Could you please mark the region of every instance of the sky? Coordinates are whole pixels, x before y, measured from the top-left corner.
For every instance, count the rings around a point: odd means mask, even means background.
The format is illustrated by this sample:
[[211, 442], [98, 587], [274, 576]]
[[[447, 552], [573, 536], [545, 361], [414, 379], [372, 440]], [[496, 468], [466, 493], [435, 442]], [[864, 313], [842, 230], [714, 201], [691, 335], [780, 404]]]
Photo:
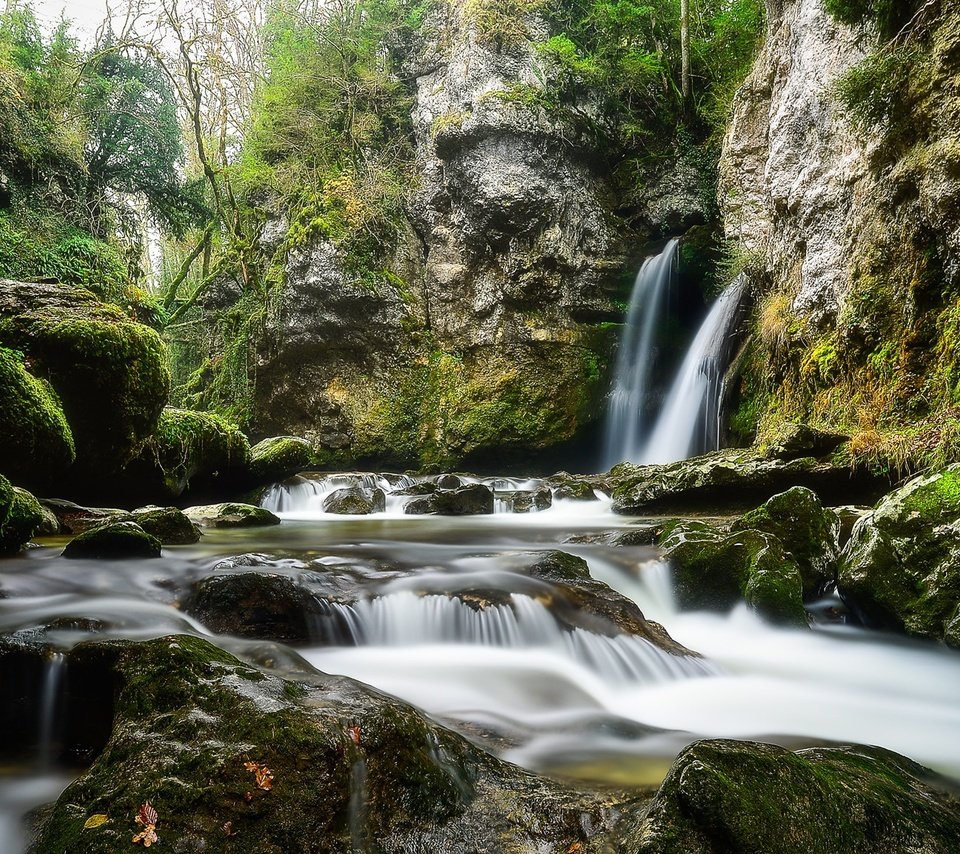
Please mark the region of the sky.
[[46, 27], [58, 21], [62, 13], [74, 23], [73, 29], [78, 35], [87, 36], [92, 36], [106, 16], [106, 0], [33, 0], [32, 5], [39, 21]]

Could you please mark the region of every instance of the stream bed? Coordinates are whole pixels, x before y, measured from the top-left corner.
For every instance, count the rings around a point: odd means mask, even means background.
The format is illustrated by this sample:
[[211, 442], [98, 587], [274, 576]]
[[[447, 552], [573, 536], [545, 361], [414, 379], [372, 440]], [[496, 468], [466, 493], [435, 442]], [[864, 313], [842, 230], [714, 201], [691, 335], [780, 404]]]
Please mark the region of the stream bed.
[[[213, 572], [242, 571], [245, 565], [302, 580], [326, 575], [364, 592], [352, 605], [335, 605], [290, 657], [272, 656], [274, 668], [311, 666], [321, 671], [352, 677], [405, 700], [507, 760], [536, 771], [578, 779], [621, 784], [657, 785], [680, 749], [699, 737], [767, 739], [790, 747], [851, 742], [881, 745], [960, 780], [960, 653], [835, 622], [816, 621], [809, 631], [769, 627], [743, 608], [726, 615], [682, 612], [674, 605], [669, 570], [653, 547], [613, 547], [594, 534], [633, 527], [643, 521], [614, 515], [608, 501], [556, 501], [548, 511], [461, 517], [406, 516], [395, 506], [366, 517], [335, 516], [318, 510], [315, 490], [269, 497], [284, 521], [278, 527], [206, 532], [199, 545], [165, 548], [161, 560], [100, 562], [63, 560], [57, 540], [0, 563], [0, 635], [28, 634], [42, 626], [45, 642], [62, 651], [90, 637], [152, 638], [174, 633], [205, 635], [234, 654], [264, 664], [255, 639], [220, 636], [178, 608], [187, 590]], [[647, 618], [661, 623], [674, 639], [703, 657], [672, 656], [639, 637], [606, 635], [560, 625], [548, 607], [543, 582], [532, 583], [523, 568], [539, 554], [559, 549], [585, 559], [593, 576], [636, 602]], [[78, 769], [64, 768], [58, 746], [70, 709], [62, 709], [63, 656], [52, 655], [40, 683], [35, 755], [0, 765], [0, 851], [13, 854], [25, 845], [20, 816], [53, 799]], [[498, 593], [497, 601], [476, 607], [450, 593], [481, 588]], [[256, 555], [255, 560], [226, 561], [236, 555]]]

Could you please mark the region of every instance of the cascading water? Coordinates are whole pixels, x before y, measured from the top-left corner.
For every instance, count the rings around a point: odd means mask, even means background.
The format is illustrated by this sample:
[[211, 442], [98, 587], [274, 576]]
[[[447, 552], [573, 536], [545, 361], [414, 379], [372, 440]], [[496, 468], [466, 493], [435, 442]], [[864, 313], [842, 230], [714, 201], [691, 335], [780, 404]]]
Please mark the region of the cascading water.
[[607, 419], [605, 443], [605, 458], [608, 466], [627, 460], [636, 460], [641, 452], [649, 419], [652, 389], [651, 380], [656, 351], [657, 333], [667, 312], [676, 275], [679, 240], [673, 238], [660, 254], [645, 259], [635, 281], [617, 360]]
[[728, 287], [718, 299], [700, 328], [673, 383], [657, 422], [642, 452], [640, 462], [656, 464], [668, 463], [719, 448], [719, 406], [723, 376], [729, 357], [732, 341], [732, 329], [736, 321], [745, 288], [744, 279], [738, 279]]

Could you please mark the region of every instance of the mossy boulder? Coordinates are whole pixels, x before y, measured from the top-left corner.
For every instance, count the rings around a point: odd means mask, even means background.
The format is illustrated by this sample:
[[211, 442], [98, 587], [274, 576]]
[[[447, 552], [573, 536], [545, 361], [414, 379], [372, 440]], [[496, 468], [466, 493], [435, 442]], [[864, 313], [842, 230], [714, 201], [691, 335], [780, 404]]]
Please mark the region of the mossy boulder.
[[114, 521], [87, 530], [72, 539], [64, 549], [62, 557], [72, 559], [93, 559], [160, 558], [161, 542], [133, 521]]
[[545, 487], [537, 490], [495, 490], [495, 500], [502, 503], [513, 513], [526, 513], [540, 511], [548, 509], [552, 506], [553, 496], [551, 490]]
[[759, 530], [723, 531], [708, 524], [681, 522], [669, 528], [661, 542], [665, 558], [672, 566], [678, 603], [682, 608], [727, 611], [743, 600], [756, 613], [776, 623], [799, 626], [807, 626], [806, 613], [803, 606], [802, 575], [796, 561], [787, 553], [777, 538]]
[[936, 473], [915, 478], [881, 500], [873, 511], [858, 521], [841, 556], [838, 579], [841, 595], [868, 623], [901, 629], [912, 635], [943, 640], [960, 648], [960, 638], [954, 628], [960, 626], [960, 463]]
[[849, 437], [841, 434], [820, 430], [809, 425], [795, 422], [783, 422], [774, 435], [768, 437], [762, 448], [766, 456], [787, 460], [808, 457], [820, 458], [831, 454], [848, 441]]
[[231, 502], [217, 504], [196, 506], [187, 508], [183, 511], [188, 518], [202, 528], [229, 528], [267, 526], [280, 524], [280, 519], [268, 510], [251, 505]]
[[46, 487], [62, 478], [76, 458], [72, 433], [63, 412], [59, 398], [48, 383], [32, 375], [25, 367], [21, 353], [0, 347], [0, 472], [20, 483], [36, 489]]
[[100, 302], [92, 293], [77, 287], [59, 284], [0, 281], [0, 346], [23, 352], [33, 375], [48, 382], [58, 397], [77, 449], [72, 479], [93, 478], [99, 480], [119, 472], [156, 428], [170, 385], [164, 344], [155, 330], [131, 320], [118, 307]]
[[645, 854], [713, 854], [720, 852], [756, 852], [760, 854], [884, 854], [907, 851], [946, 854], [960, 850], [960, 804], [947, 783], [927, 769], [903, 757], [876, 747], [817, 748], [794, 752], [769, 744], [717, 740], [696, 742], [678, 757], [647, 812], [629, 817], [621, 830], [619, 850]]
[[367, 515], [377, 512], [382, 512], [385, 508], [385, 495], [382, 489], [366, 489], [359, 487], [346, 487], [335, 490], [326, 497], [322, 504], [323, 511], [328, 513], [348, 515]]
[[874, 501], [889, 486], [884, 479], [869, 472], [852, 472], [849, 468], [807, 457], [786, 460], [767, 456], [755, 450], [726, 449], [698, 457], [664, 465], [639, 466], [626, 463], [615, 466], [610, 475], [615, 512], [634, 516], [652, 512], [709, 512], [726, 513], [749, 510], [773, 496], [796, 486], [807, 487], [823, 500], [838, 501]]
[[839, 550], [838, 542], [840, 521], [835, 513], [824, 508], [816, 494], [805, 487], [795, 487], [772, 497], [760, 507], [745, 514], [730, 527], [733, 532], [751, 529], [762, 531], [776, 537], [798, 564], [803, 582], [803, 592], [806, 597], [814, 596], [825, 583], [834, 581]]
[[420, 515], [426, 514], [455, 516], [474, 515], [486, 515], [494, 513], [494, 491], [482, 484], [474, 483], [450, 490], [438, 488], [431, 494], [406, 503], [404, 509], [405, 514]]
[[194, 523], [180, 510], [174, 507], [164, 507], [148, 506], [132, 511], [131, 517], [144, 531], [160, 540], [163, 545], [186, 545], [198, 542], [202, 534], [199, 527]]
[[315, 458], [311, 444], [300, 437], [281, 436], [264, 439], [251, 448], [250, 453], [249, 471], [251, 479], [258, 485], [282, 480], [307, 469], [313, 464]]
[[44, 515], [41, 506], [35, 497], [25, 490], [13, 486], [7, 479], [0, 475], [0, 555], [14, 553], [21, 550], [43, 523]]
[[585, 793], [535, 776], [496, 759], [397, 700], [346, 679], [319, 675], [304, 665], [296, 679], [285, 679], [242, 663], [200, 638], [175, 636], [139, 643], [120, 641], [83, 644], [70, 653], [70, 671], [95, 674], [110, 691], [100, 713], [114, 716], [108, 741], [91, 766], [65, 790], [37, 827], [35, 850], [50, 854], [106, 854], [135, 849], [130, 840], [141, 828], [134, 820], [145, 800], [156, 808], [159, 849], [210, 854], [306, 854], [341, 851], [574, 851], [600, 841], [612, 830], [618, 811], [632, 807], [638, 799], [612, 793]]
[[217, 415], [167, 407], [163, 410], [155, 434], [144, 444], [137, 457], [128, 468], [127, 476], [131, 489], [147, 495], [176, 499], [189, 490], [193, 494], [209, 495], [226, 492], [244, 486], [248, 480], [251, 455], [248, 440], [237, 427]]

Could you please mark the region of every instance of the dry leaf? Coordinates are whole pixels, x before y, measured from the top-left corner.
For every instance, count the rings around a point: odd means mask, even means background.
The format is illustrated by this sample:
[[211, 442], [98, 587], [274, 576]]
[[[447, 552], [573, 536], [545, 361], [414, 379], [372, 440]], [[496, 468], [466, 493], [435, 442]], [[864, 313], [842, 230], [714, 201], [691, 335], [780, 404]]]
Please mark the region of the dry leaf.
[[352, 726], [347, 729], [348, 734], [355, 745], [359, 746], [361, 742], [361, 737], [362, 731], [359, 726]]
[[135, 820], [138, 825], [144, 826], [144, 830], [133, 836], [132, 841], [135, 844], [142, 843], [145, 848], [149, 848], [152, 844], [159, 842], [159, 838], [155, 831], [156, 824], [158, 821], [158, 814], [156, 810], [149, 802], [145, 802], [140, 807]]
[[96, 814], [89, 817], [83, 825], [83, 829], [93, 829], [101, 826], [109, 821], [108, 815], [104, 814]]
[[237, 831], [233, 829], [232, 821], [226, 821], [222, 827], [223, 830], [228, 837], [232, 837], [237, 835]]
[[262, 764], [248, 761], [244, 763], [244, 767], [255, 775], [256, 785], [263, 790], [271, 790], [274, 776], [271, 770], [266, 766]]
[[579, 842], [574, 842], [566, 849], [565, 854], [574, 854], [583, 850], [583, 845]]
[[245, 792], [243, 797], [244, 797], [245, 802], [250, 803], [253, 799], [253, 793], [249, 791], [248, 791], [246, 792]]

